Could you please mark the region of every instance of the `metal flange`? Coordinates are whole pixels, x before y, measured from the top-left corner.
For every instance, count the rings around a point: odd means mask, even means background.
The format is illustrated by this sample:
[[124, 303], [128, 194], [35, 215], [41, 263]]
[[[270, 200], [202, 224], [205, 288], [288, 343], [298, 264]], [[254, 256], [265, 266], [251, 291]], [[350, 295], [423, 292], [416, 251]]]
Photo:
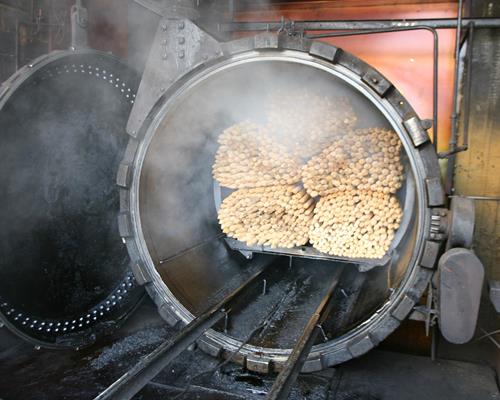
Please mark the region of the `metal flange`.
[[[416, 180], [416, 196], [418, 200], [418, 212], [415, 216], [419, 229], [415, 242], [415, 250], [402, 283], [387, 302], [361, 325], [342, 336], [324, 344], [314, 346], [302, 370], [313, 371], [337, 364], [362, 355], [386, 338], [408, 315], [428, 285], [434, 271], [440, 250], [439, 244], [431, 238], [432, 208], [444, 207], [444, 195], [436, 153], [429, 140], [425, 140], [420, 129], [418, 138], [408, 126], [425, 126], [400, 92], [380, 73], [353, 55], [323, 42], [316, 42], [300, 37], [266, 33], [225, 43], [215, 43], [213, 39], [206, 39], [216, 50], [209, 54], [204, 49], [204, 58], [193, 54], [191, 64], [182, 63], [183, 67], [172, 75], [170, 68], [158, 68], [159, 61], [150, 59], [159, 56], [158, 49], [161, 44], [161, 23], [146, 70], [151, 72], [144, 75], [137, 101], [128, 124], [128, 130], [131, 137], [129, 148], [122, 162], [130, 171], [131, 180], [119, 178], [122, 194], [121, 209], [128, 228], [121, 232], [136, 267], [136, 273], [159, 308], [169, 308], [167, 321], [188, 323], [193, 317], [168, 289], [148, 257], [146, 248], [138, 233], [141, 229], [138, 208], [138, 178], [141, 168], [141, 156], [146, 150], [154, 130], [166, 109], [166, 105], [174, 101], [176, 95], [202, 75], [216, 73], [217, 69], [229, 67], [235, 59], [244, 62], [267, 57], [291, 57], [296, 60], [307, 59], [308, 63], [340, 75], [362, 89], [364, 94], [389, 116], [409, 155]], [[287, 360], [289, 349], [263, 349], [245, 345], [234, 359], [252, 370], [254, 365], [259, 364], [259, 371], [264, 367], [254, 360], [261, 360], [266, 363], [266, 370], [278, 369]], [[216, 331], [210, 331], [198, 342], [201, 349], [215, 356], [230, 354], [239, 347], [239, 342], [228, 338]], [[207, 34], [197, 28], [199, 36], [206, 38]], [[161, 93], [156, 89], [162, 87]]]

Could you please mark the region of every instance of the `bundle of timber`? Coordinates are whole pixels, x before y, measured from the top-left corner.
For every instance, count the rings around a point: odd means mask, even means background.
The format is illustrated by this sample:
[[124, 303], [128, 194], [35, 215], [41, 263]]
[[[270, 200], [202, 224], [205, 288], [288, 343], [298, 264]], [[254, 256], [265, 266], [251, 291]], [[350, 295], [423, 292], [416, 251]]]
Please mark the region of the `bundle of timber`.
[[251, 246], [255, 245], [288, 248], [309, 243], [322, 252], [331, 255], [354, 258], [382, 258], [388, 250], [401, 219], [402, 212], [395, 194], [402, 184], [404, 169], [400, 161], [401, 143], [395, 131], [381, 128], [354, 129], [357, 119], [348, 101], [341, 98], [333, 99], [305, 94], [297, 96], [272, 96], [267, 114], [267, 123], [242, 122], [227, 128], [219, 137], [219, 146], [213, 167], [213, 176], [223, 186], [237, 190], [224, 199], [219, 211], [219, 221], [224, 233]]
[[289, 155], [284, 146], [274, 140], [267, 129], [261, 125], [249, 122], [242, 122], [226, 129], [220, 136], [218, 141], [220, 146], [213, 167], [213, 176], [223, 186], [234, 189], [292, 184], [300, 181], [300, 171], [301, 165], [297, 159]]
[[314, 210], [314, 216], [309, 233], [309, 238], [314, 247], [325, 253], [344, 257], [357, 258], [382, 258], [386, 253], [394, 236], [394, 232], [399, 226], [402, 214], [401, 209], [395, 197], [381, 192], [362, 190], [348, 190], [328, 195], [320, 199]]
[[302, 181], [309, 194], [314, 197], [352, 189], [377, 191], [384, 193], [394, 193], [401, 187], [403, 167], [400, 161], [401, 143], [396, 133], [391, 130], [376, 128], [352, 130], [341, 137], [337, 138], [334, 142], [318, 155], [311, 158], [302, 170]]
[[224, 233], [246, 243], [251, 246], [258, 244], [273, 247], [281, 247], [288, 248], [306, 244], [315, 204], [313, 200], [301, 186], [287, 185], [273, 186], [239, 190], [234, 192], [225, 199], [219, 211], [219, 221]]

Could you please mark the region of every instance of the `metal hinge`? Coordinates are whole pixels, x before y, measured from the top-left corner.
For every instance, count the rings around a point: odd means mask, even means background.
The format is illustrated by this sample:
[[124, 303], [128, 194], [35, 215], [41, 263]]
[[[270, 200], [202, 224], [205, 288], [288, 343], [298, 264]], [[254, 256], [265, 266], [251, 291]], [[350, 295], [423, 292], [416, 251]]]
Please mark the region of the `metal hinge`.
[[448, 229], [449, 225], [448, 220], [448, 210], [444, 208], [434, 208], [432, 211], [429, 238], [434, 241], [443, 241], [447, 239], [448, 235]]

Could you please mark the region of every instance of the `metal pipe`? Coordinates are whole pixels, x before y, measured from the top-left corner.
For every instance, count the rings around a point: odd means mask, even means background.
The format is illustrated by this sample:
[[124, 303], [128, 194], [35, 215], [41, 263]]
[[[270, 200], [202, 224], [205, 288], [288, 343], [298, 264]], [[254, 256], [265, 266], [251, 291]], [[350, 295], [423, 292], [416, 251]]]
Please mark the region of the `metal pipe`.
[[372, 34], [398, 32], [416, 30], [427, 30], [433, 34], [433, 145], [437, 150], [438, 146], [438, 68], [439, 46], [439, 37], [435, 28], [427, 26], [414, 26], [410, 27], [401, 27], [382, 29], [368, 30], [364, 30], [353, 32], [337, 32], [324, 34], [308, 35], [306, 37], [312, 39], [333, 37], [352, 36]]
[[463, 137], [463, 146], [468, 150], [469, 140], [468, 142], [469, 136], [470, 109], [470, 104], [472, 76], [472, 59], [473, 55], [472, 51], [473, 47], [474, 33], [475, 26], [472, 21], [468, 26], [467, 51], [466, 82], [464, 98], [464, 114]]
[[[426, 26], [435, 29], [457, 29], [457, 18], [447, 18], [445, 19], [414, 19], [392, 20], [336, 20], [314, 21], [295, 21], [294, 25], [297, 30], [313, 31], [330, 30], [384, 29], [398, 27], [409, 27]], [[272, 22], [236, 22], [220, 23], [219, 30], [224, 32], [245, 31], [258, 31], [277, 30], [283, 25], [279, 20]], [[462, 27], [466, 27], [472, 21], [477, 29], [495, 28], [500, 28], [500, 18], [462, 18], [461, 23]]]
[[276, 379], [267, 397], [267, 400], [284, 400], [288, 399], [289, 394], [296, 379], [302, 368], [313, 345], [318, 335], [322, 330], [321, 325], [329, 315], [333, 307], [333, 295], [338, 283], [343, 268], [339, 268], [333, 279], [331, 284], [321, 302], [309, 320], [302, 334], [298, 340], [286, 362], [284, 367]]
[[460, 48], [461, 32], [462, 12], [463, 0], [459, 0], [458, 9], [458, 13], [456, 33], [455, 40], [455, 59], [454, 70], [453, 93], [453, 106], [451, 118], [451, 122], [452, 132], [449, 144], [450, 151], [454, 151], [456, 147], [457, 142], [458, 126], [458, 96], [459, 88]]
[[473, 200], [486, 201], [500, 201], [500, 196], [476, 196], [458, 195], [450, 195], [452, 196], [447, 196], [451, 198], [455, 197], [459, 197], [468, 198]]
[[233, 301], [247, 288], [260, 277], [268, 264], [259, 267], [256, 272], [241, 285], [230, 293], [229, 295], [216, 305], [211, 307], [206, 311], [188, 324], [172, 339], [167, 340], [139, 362], [130, 370], [123, 375], [103, 392], [97, 396], [94, 400], [130, 400], [160, 372], [180, 354], [199, 338], [203, 334], [226, 316]]

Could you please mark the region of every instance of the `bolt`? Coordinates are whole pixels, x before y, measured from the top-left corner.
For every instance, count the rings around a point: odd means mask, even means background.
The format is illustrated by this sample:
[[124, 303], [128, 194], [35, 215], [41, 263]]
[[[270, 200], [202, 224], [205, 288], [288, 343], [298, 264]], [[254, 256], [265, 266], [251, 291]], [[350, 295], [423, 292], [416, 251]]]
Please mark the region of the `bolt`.
[[376, 78], [372, 78], [372, 82], [375, 84], [379, 83], [378, 82], [378, 79]]

